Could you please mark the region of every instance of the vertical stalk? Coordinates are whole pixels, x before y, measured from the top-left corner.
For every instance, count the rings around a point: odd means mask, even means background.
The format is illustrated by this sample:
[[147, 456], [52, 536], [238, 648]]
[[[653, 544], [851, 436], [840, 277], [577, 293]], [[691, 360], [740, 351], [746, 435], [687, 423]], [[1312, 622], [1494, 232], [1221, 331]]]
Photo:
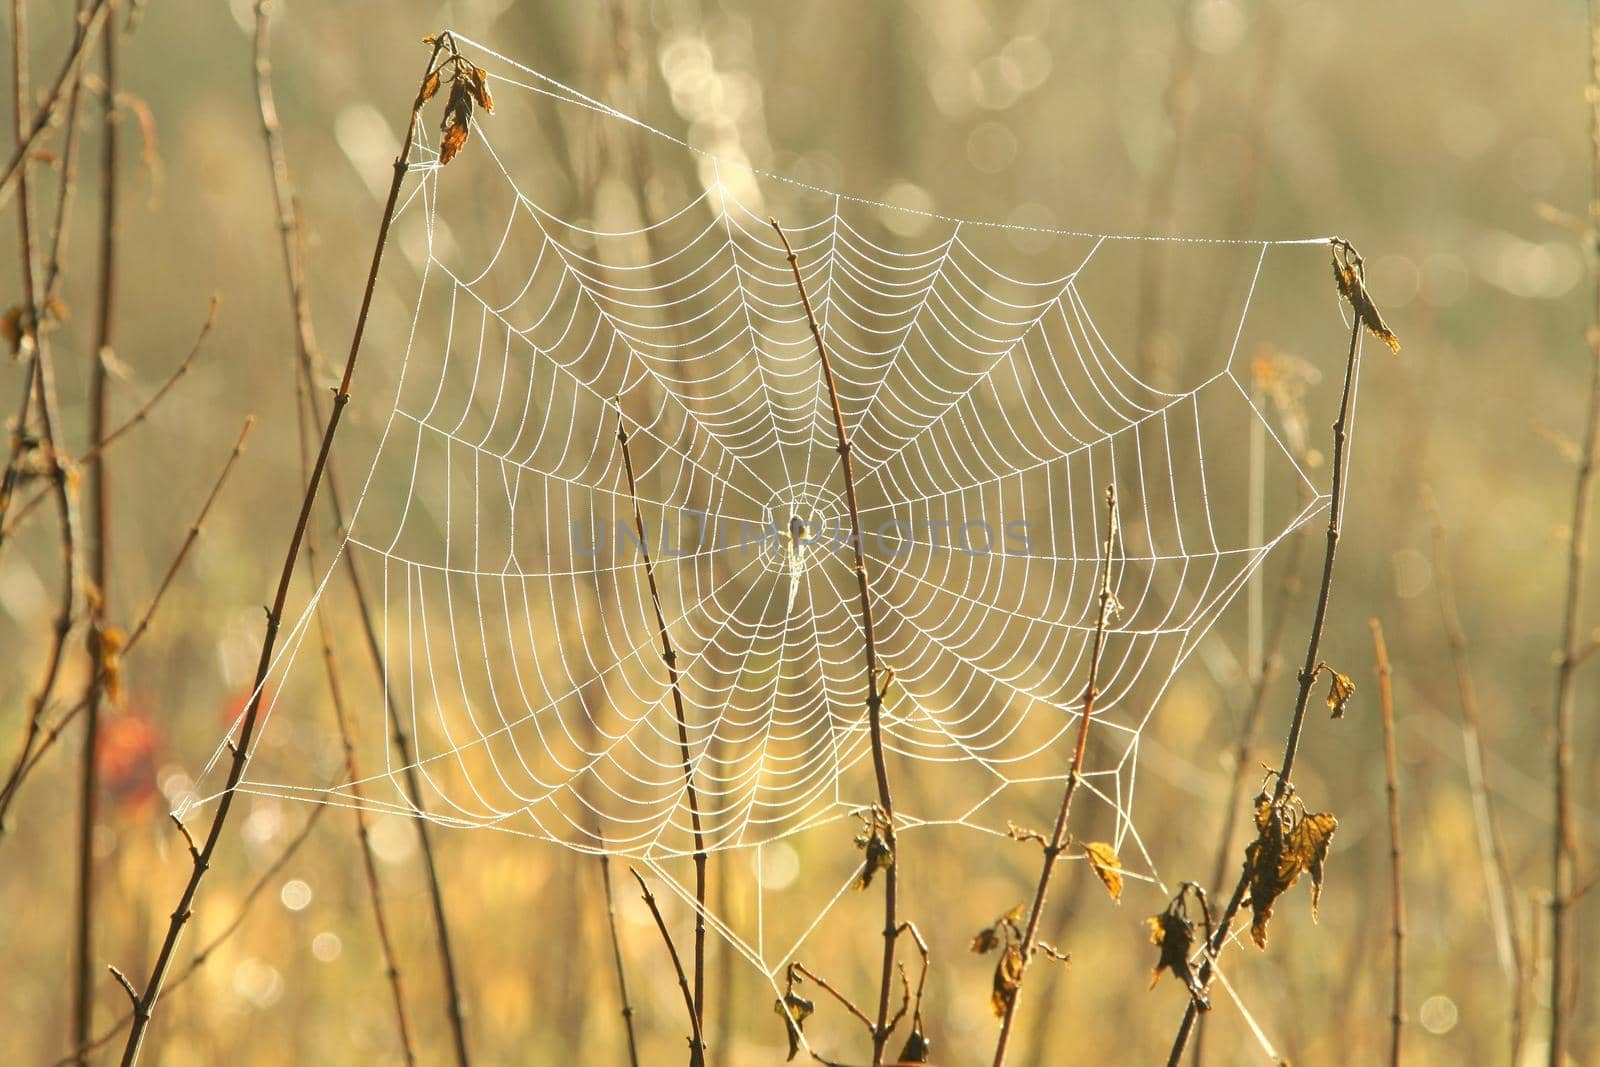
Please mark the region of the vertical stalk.
[[[1274, 793], [1274, 803], [1281, 802], [1287, 793], [1314, 682], [1330, 597], [1342, 518], [1349, 411], [1352, 398], [1363, 321], [1361, 314], [1352, 307], [1348, 349], [1339, 412], [1333, 427], [1333, 457], [1326, 545], [1317, 603], [1308, 641], [1306, 659], [1298, 677], [1299, 686]], [[1212, 971], [1211, 961], [1221, 950], [1231, 932], [1231, 924], [1242, 905], [1249, 883], [1249, 870], [1243, 868], [1236, 886], [1206, 945], [1207, 959], [1203, 961], [1197, 975], [1202, 985], [1208, 984]], [[1198, 1003], [1191, 997], [1169, 1054], [1168, 1067], [1178, 1067], [1199, 1013]], [[1344, 249], [1358, 270], [1360, 261], [1348, 244], [1336, 239], [1335, 249]]]
[[1396, 1067], [1401, 1063], [1404, 991], [1404, 922], [1405, 914], [1403, 894], [1401, 828], [1398, 794], [1391, 670], [1386, 644], [1380, 622], [1375, 617], [1370, 622], [1374, 643], [1385, 760], [1386, 792], [1390, 841], [1392, 930], [1392, 981], [1390, 1065]]
[[134, 996], [134, 1017], [121, 1062], [123, 1067], [130, 1067], [137, 1062], [152, 1014], [201, 883], [215, 853], [250, 752], [260, 709], [264, 684], [271, 662], [291, 581], [340, 419], [349, 401], [351, 385], [387, 239], [416, 138], [426, 82], [446, 41], [442, 38], [435, 41], [422, 83], [416, 96], [382, 216], [362, 300], [345, 366], [284, 560], [267, 623], [251, 696], [244, 713], [227, 778], [203, 846], [191, 849], [192, 872], [171, 916], [168, 931], [142, 991]]
[[881, 714], [882, 705], [868, 569], [866, 565], [851, 451], [828, 350], [807, 292], [796, 256], [779, 222], [769, 219], [783, 246], [796, 283], [819, 359], [833, 414], [840, 465], [851, 522], [855, 574], [858, 583], [868, 695], [866, 703], [882, 833], [891, 860], [884, 872], [884, 941], [877, 1012], [873, 1030], [873, 1067], [881, 1065], [889, 1032], [889, 1005], [894, 980], [895, 946], [900, 926], [897, 920], [897, 898], [899, 866], [892, 797], [882, 737]]
[[[28, 443], [27, 405], [24, 401], [3, 485], [0, 489], [0, 512], [9, 501], [17, 470], [17, 463], [25, 447], [40, 449], [48, 464], [51, 494], [58, 510], [62, 580], [41, 679], [30, 699], [25, 722], [23, 742], [11, 773], [0, 793], [0, 813], [8, 807], [40, 735], [41, 718], [60, 678], [68, 635], [71, 631], [78, 583], [76, 510], [61, 446], [61, 423], [57, 406], [53, 361], [48, 332], [41, 326], [45, 308], [41, 298], [38, 250], [34, 239], [28, 179], [25, 165], [16, 172], [20, 258], [23, 293], [21, 326], [25, 345], [32, 349], [22, 391], [33, 393], [39, 415], [39, 440]], [[20, 153], [27, 143], [25, 107], [29, 96], [28, 41], [25, 3], [12, 0], [12, 86], [15, 102], [15, 127]]]
[[1433, 557], [1434, 579], [1441, 620], [1453, 662], [1462, 719], [1463, 746], [1468, 786], [1472, 799], [1489, 913], [1499, 955], [1511, 996], [1511, 1022], [1510, 1062], [1520, 1064], [1526, 1028], [1530, 953], [1524, 943], [1517, 916], [1515, 881], [1505, 849], [1492, 791], [1488, 784], [1477, 689], [1471, 670], [1471, 658], [1455, 598], [1454, 584], [1443, 524], [1431, 495], [1426, 498], [1433, 528]]
[[[72, 950], [72, 1048], [87, 1042], [93, 1027], [94, 885], [93, 837], [97, 816], [99, 785], [96, 761], [105, 664], [102, 638], [110, 611], [108, 544], [110, 537], [109, 491], [104, 452], [97, 452], [88, 465], [89, 506], [87, 540], [89, 580], [97, 594], [90, 604], [94, 640], [90, 641], [91, 661], [80, 768], [76, 918]], [[102, 50], [104, 86], [101, 171], [99, 184], [101, 215], [98, 308], [94, 348], [90, 352], [88, 436], [91, 446], [100, 442], [107, 432], [107, 361], [112, 351], [116, 288], [118, 220], [118, 37], [114, 25], [105, 35]], [[64, 185], [61, 226], [64, 232], [67, 193]], [[72, 107], [76, 110], [79, 87], [75, 80]], [[114, 0], [108, 17], [114, 19]]]
[[603, 887], [607, 922], [621, 1005], [620, 1012], [624, 1025], [630, 1067], [640, 1067], [632, 1007], [621, 949], [616, 913], [614, 889], [611, 877], [609, 856], [603, 851], [599, 853], [599, 864]]
[[686, 715], [674, 650], [664, 615], [647, 542], [647, 536], [637, 493], [629, 442], [619, 407], [617, 437], [620, 445], [645, 574], [662, 647], [662, 659], [667, 671], [673, 702], [684, 780], [685, 794], [690, 816], [694, 847], [695, 885], [695, 922], [693, 956], [693, 990], [691, 1002], [695, 1033], [690, 1056], [691, 1067], [703, 1067], [705, 1052], [703, 1036], [704, 1011], [706, 875], [707, 856], [700, 817], [688, 739]]
[[[298, 375], [313, 419], [323, 418], [316, 390], [311, 385], [318, 350], [308, 300], [295, 199], [272, 90], [270, 54], [270, 6], [267, 0], [259, 0], [256, 8], [255, 83], [264, 142], [266, 148], [295, 332]], [[456, 1067], [468, 1067], [465, 1016], [439, 876], [420, 781], [415, 768], [411, 743], [391, 694], [387, 694], [387, 710], [392, 743], [404, 768], [406, 797], [420, 815], [414, 820], [427, 882]], [[373, 624], [371, 610], [352, 554], [342, 553], [342, 563], [353, 590], [364, 639], [380, 682], [387, 676], [383, 653]], [[344, 510], [337, 471], [330, 466], [326, 472], [329, 508], [336, 527], [344, 531]], [[398, 1013], [406, 1014], [393, 957], [387, 960]], [[379, 897], [369, 884], [375, 911], [379, 908]], [[406, 1045], [404, 1018], [400, 1020], [402, 1046]]]
[[1103, 653], [1106, 629], [1115, 601], [1111, 586], [1112, 561], [1118, 527], [1116, 491], [1113, 484], [1106, 489], [1106, 518], [1105, 537], [1101, 553], [1097, 616], [1076, 742], [1060, 807], [1050, 840], [1043, 847], [1043, 863], [1021, 942], [1021, 970], [1017, 976], [1017, 984], [1006, 1004], [993, 1058], [994, 1067], [1003, 1067], [1008, 1051], [1016, 1009], [1024, 987], [1022, 980], [1030, 963], [1054, 868], [1067, 843], [1067, 827], [1072, 801], [1079, 784], [1098, 687], [1098, 671]]
[[[1551, 842], [1551, 930], [1549, 996], [1551, 1011], [1549, 1062], [1553, 1067], [1566, 1067], [1570, 1037], [1570, 983], [1574, 969], [1569, 942], [1576, 845], [1572, 825], [1571, 771], [1573, 727], [1583, 594], [1587, 576], [1588, 537], [1594, 473], [1600, 454], [1600, 275], [1595, 274], [1594, 307], [1589, 334], [1591, 376], [1581, 458], [1575, 477], [1567, 566], [1567, 582], [1560, 647], [1557, 660], [1552, 751], [1553, 789], [1553, 830]], [[1592, 151], [1591, 241], [1600, 227], [1600, 18], [1593, 0], [1587, 6], [1591, 45], [1589, 96]]]
[[[56, 111], [61, 104], [69, 82], [74, 79], [94, 39], [107, 19], [112, 0], [95, 0], [94, 5], [82, 20], [83, 32], [76, 37], [49, 91], [31, 119], [26, 115], [27, 96], [18, 96], [15, 101], [18, 116], [17, 131], [17, 145], [0, 178], [0, 208], [7, 203], [14, 191], [20, 196], [22, 183], [38, 141], [50, 127]], [[24, 23], [13, 19], [14, 44], [25, 39]]]

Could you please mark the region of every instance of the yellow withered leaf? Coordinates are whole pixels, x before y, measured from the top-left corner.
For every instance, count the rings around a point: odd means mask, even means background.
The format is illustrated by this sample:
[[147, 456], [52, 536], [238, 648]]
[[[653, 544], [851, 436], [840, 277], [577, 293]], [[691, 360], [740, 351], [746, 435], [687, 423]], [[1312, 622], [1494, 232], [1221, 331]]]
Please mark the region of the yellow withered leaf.
[[124, 677], [121, 654], [126, 642], [126, 635], [121, 628], [112, 625], [91, 630], [91, 640], [97, 647], [103, 678], [103, 688], [106, 698], [111, 705], [119, 708], [123, 705], [125, 694]]
[[1355, 693], [1356, 686], [1350, 677], [1332, 668], [1327, 668], [1331, 678], [1330, 688], [1326, 699], [1326, 703], [1335, 719], [1342, 718], [1348, 703]]
[[1301, 818], [1293, 833], [1295, 855], [1302, 858], [1312, 881], [1311, 898], [1312, 918], [1316, 921], [1328, 853], [1332, 837], [1337, 828], [1337, 819], [1330, 813], [1307, 813]]
[[1112, 900], [1120, 902], [1123, 885], [1121, 872], [1122, 866], [1118, 855], [1111, 845], [1101, 842], [1085, 842], [1081, 846], [1093, 870], [1105, 886]]

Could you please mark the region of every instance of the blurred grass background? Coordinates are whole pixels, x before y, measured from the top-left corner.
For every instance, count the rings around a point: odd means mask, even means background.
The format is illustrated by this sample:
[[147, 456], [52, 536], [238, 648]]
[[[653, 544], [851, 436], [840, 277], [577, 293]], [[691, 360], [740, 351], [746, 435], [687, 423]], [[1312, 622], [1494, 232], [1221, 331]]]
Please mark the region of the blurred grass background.
[[[1588, 366], [1589, 253], [1542, 205], [1582, 218], [1589, 185], [1585, 14], [1574, 2], [1389, 4], [1216, 0], [1070, 7], [1042, 2], [743, 5], [728, 3], [295, 3], [277, 4], [273, 55], [277, 95], [305, 226], [313, 316], [330, 354], [347, 338], [426, 33], [450, 26], [690, 140], [740, 149], [755, 164], [872, 198], [915, 197], [950, 215], [1087, 229], [1272, 238], [1341, 233], [1368, 256], [1370, 289], [1407, 347], [1398, 361], [1369, 345], [1345, 541], [1325, 654], [1363, 687], [1345, 723], [1313, 722], [1296, 778], [1301, 793], [1342, 819], [1318, 927], [1298, 892], [1280, 907], [1270, 952], [1234, 951], [1226, 972], [1261, 1028], [1294, 1063], [1369, 1062], [1387, 1041], [1387, 838], [1367, 617], [1383, 618], [1395, 664], [1409, 912], [1408, 1052], [1413, 1063], [1503, 1062], [1509, 1045], [1507, 987], [1493, 947], [1446, 643], [1439, 624], [1425, 487], [1439, 499], [1483, 703], [1489, 765], [1530, 941], [1548, 891], [1550, 695], [1576, 432]], [[128, 107], [118, 409], [127, 412], [188, 351], [213, 291], [223, 298], [219, 323], [191, 377], [111, 461], [117, 541], [111, 600], [128, 612], [148, 596], [248, 411], [262, 418], [244, 464], [130, 671], [122, 750], [100, 836], [99, 956], [143, 975], [187, 866], [159, 788], [197, 770], [250, 681], [262, 614], [298, 496], [289, 317], [254, 94], [249, 2], [148, 6], [124, 51], [124, 90], [148, 109], [148, 158]], [[347, 812], [331, 811], [195, 979], [160, 1002], [147, 1064], [397, 1061], [390, 1011]], [[620, 1062], [623, 1054], [596, 863], [568, 852], [490, 833], [436, 835], [480, 1063]], [[1175, 982], [1144, 991], [1153, 955], [1139, 920], [1164, 903], [1143, 886], [1116, 910], [1079, 867], [1064, 875], [1045, 924], [1075, 963], [1033, 973], [1018, 1062], [1150, 1062], [1165, 1054], [1184, 1002]], [[0, 845], [0, 1062], [44, 1063], [65, 1052], [74, 738], [26, 784]], [[935, 935], [928, 1015], [938, 1063], [979, 1062], [992, 1041], [988, 961], [965, 954], [965, 941], [1031, 886], [1035, 857], [945, 831], [908, 836], [906, 912]], [[1154, 722], [1136, 817], [1168, 880], [1209, 874], [1245, 683], [1203, 655], [1192, 661]], [[36, 520], [0, 562], [0, 737], [10, 758], [53, 608], [54, 532]], [[424, 889], [409, 826], [385, 818], [374, 830], [426, 1063], [448, 1058]], [[185, 946], [218, 932], [311, 810], [248, 798], [238, 810]], [[619, 917], [647, 1064], [681, 1057], [680, 1007], [646, 911], [619, 880]], [[712, 1063], [774, 1063], [784, 1050], [769, 991], [743, 964], [713, 965]], [[88, 180], [77, 204], [64, 325], [55, 337], [68, 440], [81, 450], [95, 199]], [[875, 950], [876, 895], [846, 900], [806, 956], [846, 985], [864, 988]], [[1584, 694], [1577, 743], [1580, 856], [1593, 855], [1599, 730]], [[1207, 1037], [1212, 1062], [1262, 1061], [1236, 1008], [1221, 995]], [[380, 283], [375, 346], [403, 330], [415, 283], [397, 268]], [[35, 80], [54, 72], [71, 30], [63, 13], [34, 5]], [[1293, 683], [1280, 677], [1255, 750], [1276, 759]], [[802, 873], [828, 868], [849, 844], [842, 830], [799, 842]], [[826, 1005], [807, 1029], [820, 1049], [844, 1052], [849, 1031]], [[1296, 352], [1335, 383], [1343, 340], [1333, 328], [1321, 350]], [[384, 413], [358, 383], [349, 432], [369, 434]], [[1576, 1023], [1576, 1063], [1600, 1056], [1594, 1011]], [[549, 168], [593, 166], [581, 127]], [[1245, 616], [1236, 607], [1215, 638], [1240, 654]], [[1298, 601], [1285, 652], [1297, 657], [1312, 603]], [[99, 1021], [123, 1011], [122, 992], [103, 978]], [[1590, 896], [1579, 914], [1586, 949], [1600, 941]], [[0, 258], [0, 292], [18, 288], [16, 258]], [[81, 642], [65, 689], [81, 683]]]

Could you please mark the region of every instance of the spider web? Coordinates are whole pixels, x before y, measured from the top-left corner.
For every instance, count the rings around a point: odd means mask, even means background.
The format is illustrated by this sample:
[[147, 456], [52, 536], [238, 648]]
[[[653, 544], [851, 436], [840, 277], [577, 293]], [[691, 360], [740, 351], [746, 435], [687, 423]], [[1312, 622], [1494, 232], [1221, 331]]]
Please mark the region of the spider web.
[[[328, 782], [337, 760], [314, 667], [299, 662], [314, 609], [333, 592], [338, 556], [319, 580], [274, 663], [241, 792], [347, 805], [542, 838], [579, 851], [636, 857], [694, 903], [669, 866], [694, 851], [690, 814], [699, 816], [708, 851], [761, 848], [810, 827], [854, 816], [874, 803], [861, 633], [831, 410], [798, 291], [768, 213], [781, 217], [828, 345], [853, 451], [882, 662], [894, 671], [881, 718], [900, 831], [950, 824], [1002, 834], [1019, 797], [1060, 795], [1094, 633], [1104, 488], [1117, 487], [1120, 530], [1110, 567], [1119, 610], [1109, 623], [1079, 820], [1107, 820], [1131, 876], [1160, 881], [1132, 818], [1141, 737], [1174, 674], [1272, 550], [1328, 505], [1240, 379], [1247, 323], [1270, 265], [1326, 243], [1135, 238], [953, 219], [835, 193], [711, 155], [461, 37], [487, 64], [498, 107], [448, 172], [427, 145], [405, 181], [395, 227], [418, 278], [409, 322], [371, 350], [361, 375], [383, 380], [389, 402], [341, 548], [371, 580], [385, 672], [360, 706], [363, 780]], [[516, 164], [516, 131], [541, 107], [642, 133], [677, 153], [699, 184], [655, 221], [609, 229], [556, 209], [548, 171]], [[1160, 389], [1133, 370], [1129, 269], [1152, 239], [1218, 282], [1183, 382]], [[698, 811], [688, 811], [675, 715], [615, 431], [629, 432], [646, 531], [677, 663]], [[1251, 422], [1265, 426], [1272, 494], [1257, 530], [1244, 521], [1235, 443]], [[712, 926], [772, 978], [771, 947], [712, 915]], [[402, 766], [387, 742], [391, 704], [414, 741], [414, 762]], [[224, 738], [186, 807], [215, 798]], [[1008, 254], [1019, 231], [1049, 244], [1045, 257]], [[849, 886], [846, 879], [795, 941], [802, 941]], [[803, 551], [783, 536], [795, 518], [805, 526]], [[420, 810], [404, 787], [408, 770], [423, 784]]]

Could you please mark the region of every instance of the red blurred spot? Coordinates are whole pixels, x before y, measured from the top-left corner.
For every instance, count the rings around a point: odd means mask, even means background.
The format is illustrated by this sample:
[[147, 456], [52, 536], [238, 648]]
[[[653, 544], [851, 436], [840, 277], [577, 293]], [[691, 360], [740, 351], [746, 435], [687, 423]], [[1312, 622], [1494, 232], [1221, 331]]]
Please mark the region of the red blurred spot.
[[[231, 732], [240, 721], [249, 704], [253, 689], [246, 689], [234, 693], [223, 703], [220, 714], [222, 728]], [[269, 689], [263, 689], [261, 697], [261, 709], [269, 707], [273, 698], [273, 692]]]
[[103, 787], [117, 809], [132, 812], [151, 807], [160, 796], [156, 778], [157, 754], [161, 741], [161, 731], [142, 710], [131, 709], [108, 716], [101, 721], [96, 746], [96, 762]]

